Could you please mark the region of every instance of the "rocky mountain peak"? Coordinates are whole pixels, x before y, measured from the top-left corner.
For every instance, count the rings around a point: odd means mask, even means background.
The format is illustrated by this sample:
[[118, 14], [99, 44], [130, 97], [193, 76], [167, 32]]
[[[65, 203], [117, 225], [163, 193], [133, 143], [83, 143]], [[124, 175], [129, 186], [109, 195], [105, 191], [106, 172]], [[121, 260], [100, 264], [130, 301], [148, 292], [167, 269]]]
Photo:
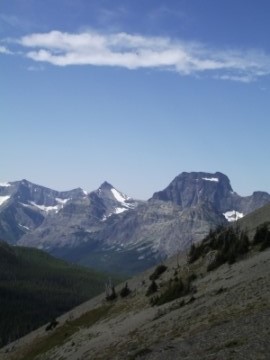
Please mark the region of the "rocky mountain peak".
[[231, 207], [231, 204], [224, 204], [224, 200], [231, 201], [231, 198], [237, 196], [233, 191], [232, 187], [231, 187], [229, 178], [225, 175], [219, 172], [214, 173], [200, 172], [183, 172], [176, 177], [164, 190], [154, 193], [153, 199], [156, 199], [166, 201], [170, 201], [178, 205], [183, 209], [198, 205], [200, 203], [204, 203], [209, 202], [216, 208], [222, 212]]
[[89, 194], [90, 198], [94, 196], [100, 199], [106, 208], [106, 212], [104, 213], [103, 220], [105, 220], [112, 215], [121, 213], [127, 210], [132, 209], [137, 206], [137, 202], [125, 194], [121, 192], [115, 188], [109, 183], [106, 180], [98, 189]]
[[40, 225], [48, 215], [56, 214], [61, 210], [72, 200], [81, 200], [86, 197], [82, 189], [78, 188], [70, 191], [58, 191], [50, 189], [46, 187], [35, 184], [25, 179], [7, 183], [0, 183], [0, 236], [12, 243], [17, 241], [25, 234], [33, 230]]
[[114, 201], [112, 202], [120, 203], [124, 203], [129, 200], [132, 201], [134, 200], [130, 198], [130, 197], [116, 189], [115, 187], [106, 181], [101, 184], [101, 185], [97, 190], [92, 193], [94, 193], [104, 200], [104, 199]]
[[99, 188], [100, 189], [102, 190], [107, 189], [112, 189], [113, 187], [111, 184], [106, 181], [104, 181]]

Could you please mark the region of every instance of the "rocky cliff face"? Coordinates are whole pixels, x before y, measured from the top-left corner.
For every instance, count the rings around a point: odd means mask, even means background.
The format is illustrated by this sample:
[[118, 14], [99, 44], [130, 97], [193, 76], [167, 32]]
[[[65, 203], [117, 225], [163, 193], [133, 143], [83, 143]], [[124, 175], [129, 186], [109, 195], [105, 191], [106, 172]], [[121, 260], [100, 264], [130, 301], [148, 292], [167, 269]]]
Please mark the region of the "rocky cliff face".
[[62, 192], [55, 191], [45, 187], [34, 184], [26, 180], [0, 184], [0, 237], [11, 243], [16, 243], [23, 235], [32, 231], [42, 224], [44, 220], [48, 215], [55, 214], [68, 202], [73, 199], [77, 199], [85, 197], [85, 192], [81, 189], [75, 189], [70, 191]]
[[193, 172], [189, 173], [185, 172], [176, 177], [169, 185], [169, 186], [162, 191], [154, 193], [153, 198], [165, 201], [170, 201], [178, 205], [183, 209], [184, 209], [201, 204], [208, 203], [212, 205], [217, 211], [222, 213], [231, 209], [234, 205], [234, 204], [240, 196], [234, 193], [229, 180], [227, 176], [218, 172], [213, 174], [201, 172]]
[[60, 247], [68, 247], [72, 248], [80, 245], [88, 241], [91, 241], [91, 249], [95, 241], [96, 233], [106, 226], [106, 222], [112, 215], [117, 216], [126, 211], [133, 209], [137, 206], [137, 202], [131, 198], [115, 189], [113, 186], [105, 181], [98, 189], [85, 195], [81, 198], [74, 198], [69, 201], [56, 213], [49, 215], [35, 231], [25, 235], [20, 239], [19, 244], [24, 245], [37, 247], [50, 250]]
[[189, 246], [190, 242], [194, 241], [198, 241], [208, 232], [210, 228], [214, 228], [219, 224], [226, 224], [226, 219], [221, 215], [216, 213], [210, 205], [206, 204], [202, 204], [196, 207], [195, 206], [182, 210], [178, 205], [158, 200], [152, 200], [138, 206], [134, 211], [130, 211], [118, 218], [112, 218], [100, 232], [95, 237], [103, 246], [110, 247], [114, 247], [116, 251], [120, 251], [124, 249], [137, 249], [139, 256], [144, 257], [146, 249], [151, 249], [151, 254], [157, 254], [163, 258], [175, 253], [180, 249], [182, 250]]
[[270, 196], [267, 192], [257, 191], [250, 196], [242, 197], [241, 196], [238, 202], [236, 203], [235, 208], [237, 208], [244, 213], [244, 215], [248, 214], [270, 202]]
[[243, 197], [234, 192], [231, 186], [229, 178], [225, 175], [219, 172], [214, 173], [196, 172], [189, 173], [185, 172], [176, 177], [165, 190], [154, 193], [153, 198], [165, 201], [169, 201], [180, 206], [183, 210], [190, 207], [208, 203], [218, 212], [224, 214], [231, 211], [236, 211], [244, 216], [245, 215], [264, 205], [270, 201], [270, 195], [265, 192], [254, 192], [251, 196]]

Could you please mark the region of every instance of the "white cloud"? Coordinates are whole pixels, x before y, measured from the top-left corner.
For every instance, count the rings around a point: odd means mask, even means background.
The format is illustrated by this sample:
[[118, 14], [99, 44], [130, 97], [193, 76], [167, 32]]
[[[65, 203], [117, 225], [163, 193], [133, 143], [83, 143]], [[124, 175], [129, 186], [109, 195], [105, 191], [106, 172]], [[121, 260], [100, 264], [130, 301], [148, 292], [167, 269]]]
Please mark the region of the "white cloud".
[[90, 31], [77, 34], [66, 33], [58, 31], [52, 31], [48, 33], [37, 33], [25, 36], [19, 40], [19, 44], [25, 48], [32, 49], [26, 51], [26, 57], [38, 62], [46, 62], [57, 66], [80, 65], [105, 66], [116, 66], [129, 69], [148, 68], [159, 68], [172, 70], [185, 75], [203, 73], [213, 73], [213, 77], [225, 80], [248, 82], [255, 80], [261, 76], [270, 75], [270, 56], [261, 51], [249, 50], [234, 50], [210, 49], [200, 43], [184, 42], [164, 37], [153, 37], [129, 34], [125, 33], [105, 34]]
[[4, 46], [0, 46], [0, 54], [12, 54], [12, 52]]

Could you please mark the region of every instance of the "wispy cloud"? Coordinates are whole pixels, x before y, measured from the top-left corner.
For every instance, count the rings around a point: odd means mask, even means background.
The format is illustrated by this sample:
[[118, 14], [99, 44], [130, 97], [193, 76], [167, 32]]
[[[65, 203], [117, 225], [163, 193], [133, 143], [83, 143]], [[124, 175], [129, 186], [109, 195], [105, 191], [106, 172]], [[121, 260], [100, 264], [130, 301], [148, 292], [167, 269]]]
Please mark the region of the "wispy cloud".
[[32, 30], [34, 26], [35, 29], [39, 28], [40, 30], [40, 25], [38, 25], [33, 22], [26, 19], [21, 16], [14, 15], [1, 13], [0, 15], [0, 19], [1, 27], [5, 26], [5, 27], [23, 30], [24, 31], [30, 31], [31, 28]]
[[12, 27], [17, 27], [22, 25], [22, 20], [21, 20], [16, 16], [14, 15], [0, 14], [0, 18], [1, 22], [2, 22]]
[[9, 50], [9, 49], [4, 46], [1, 46], [0, 44], [0, 54], [9, 54], [9, 55], [13, 53]]
[[35, 65], [31, 65], [27, 67], [27, 70], [31, 72], [37, 72], [44, 71], [45, 67], [44, 69], [44, 66], [40, 65], [36, 66]]
[[247, 82], [251, 82], [262, 76], [270, 75], [270, 55], [260, 51], [250, 50], [212, 49], [202, 44], [194, 42], [185, 42], [165, 37], [155, 37], [136, 35], [125, 33], [104, 34], [91, 31], [76, 34], [66, 33], [58, 31], [52, 31], [47, 33], [35, 33], [21, 38], [18, 42], [23, 48], [27, 57], [38, 62], [46, 62], [57, 66], [82, 65], [122, 67], [128, 69], [151, 68], [158, 68], [166, 70], [171, 70], [184, 75], [189, 75], [206, 73], [220, 79]]

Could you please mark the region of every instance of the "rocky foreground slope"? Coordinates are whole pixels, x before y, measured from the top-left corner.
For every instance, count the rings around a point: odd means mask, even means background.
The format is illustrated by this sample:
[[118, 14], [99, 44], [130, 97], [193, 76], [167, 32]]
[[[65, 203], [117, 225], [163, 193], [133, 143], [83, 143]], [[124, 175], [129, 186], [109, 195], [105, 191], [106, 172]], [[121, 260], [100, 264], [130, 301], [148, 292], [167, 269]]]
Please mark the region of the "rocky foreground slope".
[[251, 359], [269, 359], [270, 347], [270, 327], [269, 323], [270, 309], [270, 248], [260, 252], [256, 246], [230, 266], [227, 262], [213, 271], [207, 271], [207, 267], [211, 261], [211, 252], [188, 265], [185, 256], [172, 258], [166, 261], [167, 270], [157, 279], [158, 289], [157, 295], [161, 294], [169, 283], [174, 284], [181, 278], [191, 278], [192, 285], [186, 295], [159, 306], [150, 306], [149, 297], [145, 296], [151, 282], [149, 278], [154, 268], [128, 281], [131, 293], [123, 299], [118, 295], [124, 284], [115, 289], [118, 294], [117, 300], [106, 301], [103, 294], [76, 308], [58, 319], [59, 325], [52, 331], [45, 331], [45, 326], [0, 351], [0, 357], [4, 360], [46, 360], [131, 359], [158, 359], [162, 360], [179, 359]]

